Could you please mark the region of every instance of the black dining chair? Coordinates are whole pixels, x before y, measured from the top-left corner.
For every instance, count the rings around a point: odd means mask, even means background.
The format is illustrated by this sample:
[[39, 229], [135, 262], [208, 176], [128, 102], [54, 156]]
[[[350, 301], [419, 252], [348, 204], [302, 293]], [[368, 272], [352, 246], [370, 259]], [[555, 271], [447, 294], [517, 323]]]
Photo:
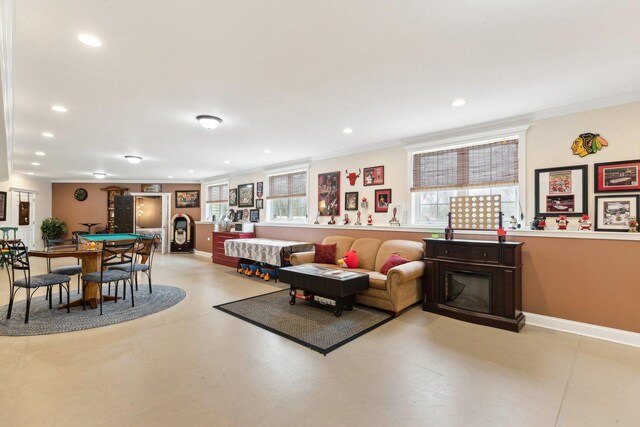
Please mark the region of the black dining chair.
[[[155, 234], [148, 245], [146, 244], [140, 244], [136, 251], [136, 259], [130, 272], [133, 274], [135, 282], [135, 289], [138, 290], [138, 272], [146, 274], [148, 278], [149, 292], [152, 293], [152, 283], [151, 274], [154, 256], [156, 249], [160, 246], [161, 240], [160, 234]], [[125, 266], [114, 266], [109, 268], [127, 271]]]
[[[116, 298], [115, 302], [117, 303], [117, 291], [119, 282], [123, 281], [126, 290], [126, 281], [130, 282], [131, 292], [132, 307], [135, 306], [134, 295], [133, 281], [131, 272], [135, 255], [135, 249], [142, 239], [139, 238], [132, 242], [124, 243], [102, 241], [101, 266], [100, 271], [90, 273], [82, 276], [82, 300], [83, 310], [86, 309], [85, 291], [89, 282], [95, 282], [99, 284], [100, 288], [100, 315], [103, 315], [103, 304], [102, 285], [106, 283], [108, 284], [115, 283], [116, 289]], [[117, 266], [123, 266], [123, 270], [113, 269]]]
[[[80, 294], [80, 276], [82, 272], [82, 267], [80, 263], [80, 259], [77, 259], [76, 265], [68, 265], [52, 267], [52, 259], [47, 258], [47, 273], [60, 274], [71, 276], [77, 275], [77, 293]], [[49, 250], [54, 247], [61, 247], [63, 246], [74, 247], [78, 250], [79, 240], [75, 234], [74, 237], [70, 239], [49, 239], [45, 236], [42, 236], [45, 250]], [[62, 296], [60, 293], [60, 303]]]
[[[11, 317], [13, 305], [16, 293], [21, 288], [26, 289], [26, 306], [25, 323], [28, 323], [31, 303], [33, 295], [39, 287], [46, 287], [48, 295], [51, 295], [51, 288], [56, 285], [60, 285], [66, 290], [67, 296], [67, 312], [70, 313], [69, 302], [69, 283], [71, 279], [69, 276], [60, 274], [44, 274], [32, 276], [31, 273], [27, 248], [22, 241], [10, 243], [4, 240], [0, 240], [0, 251], [4, 261], [11, 268], [7, 268], [10, 287], [10, 299], [7, 314], [7, 320]], [[52, 309], [52, 301], [49, 297], [49, 309]]]

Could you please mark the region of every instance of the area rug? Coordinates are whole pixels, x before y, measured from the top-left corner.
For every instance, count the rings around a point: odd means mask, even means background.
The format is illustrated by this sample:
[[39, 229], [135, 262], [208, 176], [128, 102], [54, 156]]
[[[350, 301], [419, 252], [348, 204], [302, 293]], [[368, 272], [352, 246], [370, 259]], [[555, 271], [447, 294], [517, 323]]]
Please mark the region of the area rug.
[[293, 306], [289, 304], [290, 299], [288, 290], [282, 290], [250, 298], [214, 306], [218, 309], [325, 355], [334, 350], [391, 320], [392, 316], [385, 312], [360, 306], [354, 306], [353, 311], [344, 311], [340, 317], [336, 317], [330, 306], [322, 306], [316, 302], [299, 300]]
[[[135, 294], [135, 307], [131, 307], [130, 293], [128, 289], [126, 300], [110, 301], [103, 303], [103, 315], [101, 316], [98, 309], [88, 309], [83, 311], [81, 307], [72, 307], [69, 314], [66, 309], [57, 309], [58, 295], [55, 291], [53, 296], [54, 308], [50, 310], [44, 296], [32, 298], [29, 323], [24, 324], [26, 300], [14, 301], [11, 319], [6, 319], [8, 305], [0, 306], [0, 335], [9, 336], [20, 336], [41, 335], [75, 331], [105, 326], [137, 319], [166, 309], [175, 305], [185, 298], [186, 294], [184, 290], [176, 287], [163, 285], [153, 285], [153, 294], [149, 293], [147, 287], [143, 286]], [[71, 296], [72, 301], [78, 297], [73, 290]], [[66, 301], [66, 294], [63, 290], [63, 301]]]

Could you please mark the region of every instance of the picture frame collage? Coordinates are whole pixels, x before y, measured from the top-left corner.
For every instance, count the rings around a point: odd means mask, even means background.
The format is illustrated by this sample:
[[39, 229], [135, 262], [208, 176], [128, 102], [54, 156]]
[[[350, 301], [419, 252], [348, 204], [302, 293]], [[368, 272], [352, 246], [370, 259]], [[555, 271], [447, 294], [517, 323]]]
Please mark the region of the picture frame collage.
[[234, 188], [229, 189], [228, 202], [230, 208], [237, 206], [238, 210], [230, 209], [230, 213], [233, 212], [233, 222], [247, 221], [254, 222], [260, 222], [260, 212], [264, 207], [264, 201], [263, 197], [264, 187], [263, 182], [241, 184]]
[[[628, 232], [630, 228], [629, 224], [632, 217], [638, 218], [640, 193], [640, 160], [626, 160], [602, 163], [594, 163], [593, 168], [593, 185], [595, 214], [594, 223], [594, 231], [609, 231]], [[588, 165], [575, 165], [535, 170], [535, 216], [558, 216], [563, 215], [569, 217], [588, 215]]]

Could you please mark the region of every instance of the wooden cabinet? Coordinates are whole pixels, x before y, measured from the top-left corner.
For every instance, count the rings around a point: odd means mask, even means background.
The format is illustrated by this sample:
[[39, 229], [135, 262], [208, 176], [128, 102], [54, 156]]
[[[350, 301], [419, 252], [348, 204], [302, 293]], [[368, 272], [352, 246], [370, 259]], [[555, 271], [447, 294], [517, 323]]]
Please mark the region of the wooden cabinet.
[[238, 258], [225, 256], [224, 243], [227, 239], [233, 239], [254, 238], [256, 234], [245, 232], [212, 232], [212, 262], [232, 267], [237, 267]]
[[426, 274], [423, 279], [423, 310], [470, 322], [517, 332], [525, 325], [525, 318], [521, 311], [521, 293], [522, 279], [521, 242], [510, 242], [500, 243], [492, 241], [424, 239], [425, 247]]
[[100, 189], [107, 192], [107, 223], [106, 227], [105, 232], [110, 233], [119, 231], [115, 229], [115, 209], [116, 195], [123, 195], [128, 192], [128, 188], [126, 188], [115, 186], [111, 186], [104, 188]]

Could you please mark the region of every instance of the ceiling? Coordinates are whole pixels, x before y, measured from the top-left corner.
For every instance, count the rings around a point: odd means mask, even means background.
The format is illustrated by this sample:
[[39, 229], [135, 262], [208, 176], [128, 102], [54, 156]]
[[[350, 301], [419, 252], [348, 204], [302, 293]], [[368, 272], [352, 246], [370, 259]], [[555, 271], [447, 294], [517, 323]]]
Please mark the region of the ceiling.
[[[511, 1], [356, 0], [236, 1], [190, 0], [33, 0], [16, 2], [13, 53], [13, 171], [56, 180], [91, 180], [93, 172], [106, 172], [108, 180], [141, 181], [197, 180], [321, 157], [335, 153], [408, 140], [426, 134], [634, 92], [640, 90], [640, 1], [529, 0]], [[214, 131], [198, 126], [195, 115], [209, 114], [221, 117], [224, 123]], [[90, 33], [102, 40], [102, 47], [92, 48], [78, 42], [79, 33]], [[124, 160], [125, 155], [142, 155], [143, 162], [133, 166]], [[66, 114], [50, 110], [54, 103], [66, 106]], [[457, 109], [450, 104], [459, 97], [468, 101]], [[55, 133], [54, 139], [40, 136], [44, 131]], [[354, 131], [349, 135], [342, 133], [346, 126]]]

